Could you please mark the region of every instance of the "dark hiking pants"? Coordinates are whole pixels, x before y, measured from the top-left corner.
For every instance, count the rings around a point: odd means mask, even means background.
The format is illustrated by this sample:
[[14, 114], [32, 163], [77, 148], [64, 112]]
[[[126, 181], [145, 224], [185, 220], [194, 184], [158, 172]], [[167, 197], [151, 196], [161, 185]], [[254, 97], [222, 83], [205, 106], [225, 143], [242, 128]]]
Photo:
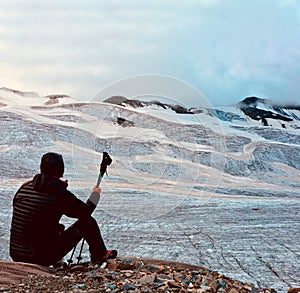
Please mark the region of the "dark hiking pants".
[[105, 255], [107, 250], [103, 241], [100, 230], [96, 221], [92, 216], [86, 218], [78, 220], [61, 234], [55, 247], [53, 253], [53, 265], [60, 260], [69, 252], [76, 246], [81, 239], [85, 239], [89, 247], [91, 257], [91, 261], [97, 262], [102, 260]]

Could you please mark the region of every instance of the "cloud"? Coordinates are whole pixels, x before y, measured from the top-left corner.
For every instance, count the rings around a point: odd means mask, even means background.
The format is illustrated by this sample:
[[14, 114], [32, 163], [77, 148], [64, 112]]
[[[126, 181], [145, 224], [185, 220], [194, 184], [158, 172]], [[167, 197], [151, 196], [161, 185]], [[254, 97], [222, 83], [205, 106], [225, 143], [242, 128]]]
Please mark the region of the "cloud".
[[[250, 1], [246, 2], [226, 1], [226, 5], [214, 9], [211, 14], [206, 15], [206, 24], [202, 32], [203, 37], [199, 43], [199, 51], [192, 51], [194, 58], [195, 70], [199, 78], [207, 87], [209, 96], [216, 94], [219, 101], [222, 91], [225, 98], [229, 95], [239, 95], [260, 94], [262, 90], [271, 98], [290, 98], [286, 96], [291, 93], [288, 85], [297, 88], [297, 84], [290, 84], [287, 75], [299, 75], [298, 69], [293, 65], [299, 62], [299, 37], [299, 24], [292, 7], [279, 7], [275, 2], [265, 1]], [[280, 83], [282, 87], [282, 95], [278, 96], [278, 87]], [[211, 44], [206, 46], [200, 46], [200, 42], [206, 42]]]
[[221, 1], [147, 1], [142, 3], [138, 1], [55, 0], [51, 1], [22, 1], [2, 0], [0, 16], [0, 70], [3, 86], [20, 87], [25, 90], [35, 90], [43, 94], [62, 92], [84, 99], [90, 99], [105, 86], [122, 78], [140, 74], [160, 74], [173, 76], [190, 83], [204, 93], [213, 104], [226, 104], [235, 102], [248, 95], [260, 95], [273, 99], [296, 99], [296, 93], [300, 91], [298, 86], [300, 49], [299, 26], [300, 4], [296, 1], [268, 1], [264, 0], [242, 1], [227, 0]]

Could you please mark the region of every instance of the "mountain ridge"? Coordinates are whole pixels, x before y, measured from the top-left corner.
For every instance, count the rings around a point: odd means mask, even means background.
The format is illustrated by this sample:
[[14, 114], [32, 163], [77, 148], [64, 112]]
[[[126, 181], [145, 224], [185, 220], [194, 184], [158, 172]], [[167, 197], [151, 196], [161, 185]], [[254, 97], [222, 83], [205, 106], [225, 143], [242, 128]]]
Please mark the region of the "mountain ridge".
[[[247, 97], [231, 106], [243, 112], [246, 116], [253, 120], [260, 121], [264, 126], [268, 126], [271, 124], [268, 119], [272, 121], [276, 120], [284, 122], [291, 122], [296, 120], [300, 121], [300, 105], [293, 104], [275, 103], [271, 100], [254, 96], [250, 97]], [[128, 99], [123, 96], [111, 96], [102, 102], [118, 105], [125, 107], [131, 107], [135, 109], [154, 106], [161, 109], [169, 109], [178, 114], [198, 114], [204, 111], [208, 111], [211, 115], [215, 115], [219, 119], [226, 121], [224, 115], [235, 117], [238, 121], [246, 119], [235, 113], [231, 113], [228, 110], [226, 115], [223, 110], [223, 116], [221, 119], [220, 116], [221, 110], [216, 107], [212, 107], [208, 109], [204, 109], [200, 107], [186, 107], [177, 103], [171, 103], [161, 102], [158, 100], [144, 101], [142, 97], [138, 99]], [[4, 87], [0, 87], [0, 100], [1, 98], [1, 91], [15, 94], [24, 98], [31, 98], [44, 99], [43, 104], [47, 106], [56, 105], [62, 103], [67, 104], [76, 103], [80, 104], [81, 102], [66, 94], [51, 94], [40, 97], [38, 93], [31, 91], [22, 91]], [[1, 102], [0, 106], [6, 106], [5, 102]], [[282, 123], [280, 123], [282, 127], [286, 126]], [[227, 106], [222, 106], [223, 109]]]
[[[245, 115], [253, 120], [260, 121], [265, 126], [269, 126], [270, 124], [267, 119], [276, 120], [286, 122], [291, 122], [295, 120], [300, 120], [300, 106], [296, 105], [288, 104], [286, 105], [273, 103], [271, 100], [260, 98], [254, 96], [252, 97], [246, 97], [241, 101], [233, 105], [233, 106], [242, 111]], [[119, 105], [125, 107], [139, 108], [148, 107], [154, 106], [163, 109], [169, 109], [179, 114], [197, 114], [202, 112], [205, 110], [203, 108], [195, 107], [187, 108], [183, 106], [176, 103], [172, 104], [168, 103], [164, 103], [157, 100], [148, 101], [144, 101], [142, 97], [139, 99], [128, 99], [122, 96], [113, 96], [103, 101], [106, 103], [109, 103]], [[211, 107], [211, 109], [207, 109], [213, 116], [214, 114], [220, 120], [220, 116], [217, 112], [217, 107]], [[243, 118], [235, 113], [236, 119], [243, 120]], [[281, 124], [282, 128], [286, 125]], [[294, 112], [286, 110], [295, 110]], [[222, 120], [224, 121], [224, 115]]]

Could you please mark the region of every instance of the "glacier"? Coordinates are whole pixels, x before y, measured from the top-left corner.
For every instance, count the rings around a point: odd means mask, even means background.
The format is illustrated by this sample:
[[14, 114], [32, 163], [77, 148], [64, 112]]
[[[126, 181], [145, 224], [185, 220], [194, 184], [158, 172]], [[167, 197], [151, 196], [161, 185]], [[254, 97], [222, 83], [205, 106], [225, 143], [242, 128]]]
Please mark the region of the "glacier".
[[[288, 287], [300, 287], [299, 212], [300, 188], [300, 113], [298, 109], [284, 109], [258, 99], [249, 101], [248, 106], [261, 110], [288, 116], [287, 122], [267, 117], [268, 126], [246, 115], [239, 104], [212, 108], [191, 108], [186, 112], [162, 103], [128, 103], [90, 102], [82, 102], [65, 95], [53, 95], [42, 97], [33, 92], [24, 92], [0, 88], [1, 139], [0, 150], [1, 166], [0, 219], [2, 223], [0, 230], [0, 259], [9, 259], [8, 246], [12, 199], [19, 185], [39, 171], [39, 164], [42, 154], [49, 151], [59, 152], [63, 155], [66, 167], [65, 177], [69, 182], [69, 189], [85, 201], [97, 177], [102, 152], [107, 150], [114, 160], [102, 184], [101, 202], [94, 214], [100, 225], [103, 236], [108, 246], [118, 249], [122, 255], [144, 256], [181, 261], [204, 266], [242, 280], [254, 283], [260, 287], [273, 287], [279, 292], [285, 292]], [[132, 122], [126, 125], [118, 124], [118, 118]], [[62, 218], [64, 224], [70, 224], [72, 219]], [[86, 249], [84, 255], [87, 261], [89, 255]]]

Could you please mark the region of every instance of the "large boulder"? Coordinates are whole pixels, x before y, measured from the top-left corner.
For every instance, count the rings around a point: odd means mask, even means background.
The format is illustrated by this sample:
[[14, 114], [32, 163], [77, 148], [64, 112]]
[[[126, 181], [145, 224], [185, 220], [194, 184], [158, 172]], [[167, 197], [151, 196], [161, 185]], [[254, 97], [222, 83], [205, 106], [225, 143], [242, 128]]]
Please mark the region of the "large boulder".
[[0, 288], [6, 288], [11, 284], [16, 284], [20, 283], [23, 279], [30, 275], [34, 275], [51, 276], [54, 272], [54, 270], [48, 267], [46, 267], [38, 265], [19, 262], [0, 261]]

